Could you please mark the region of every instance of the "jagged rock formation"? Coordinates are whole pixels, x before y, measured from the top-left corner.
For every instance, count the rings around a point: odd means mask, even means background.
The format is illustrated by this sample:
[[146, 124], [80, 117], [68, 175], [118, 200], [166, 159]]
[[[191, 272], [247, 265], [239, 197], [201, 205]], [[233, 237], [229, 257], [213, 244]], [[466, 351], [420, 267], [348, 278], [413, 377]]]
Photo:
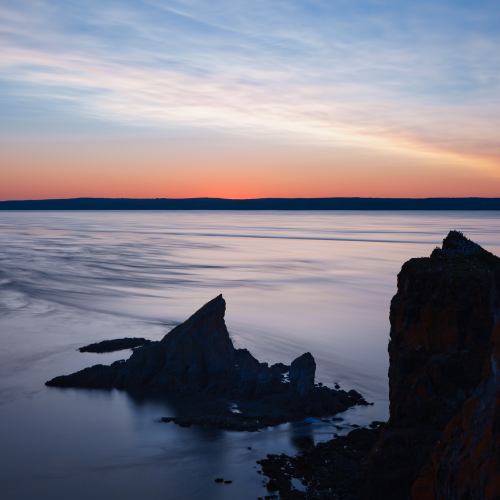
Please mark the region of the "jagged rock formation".
[[[321, 416], [341, 412], [357, 404], [367, 404], [357, 391], [335, 390], [314, 384], [315, 362], [311, 354], [307, 353], [296, 359], [290, 367], [280, 363], [269, 367], [267, 363], [260, 363], [245, 349], [235, 349], [229, 335], [224, 321], [225, 309], [225, 300], [220, 295], [206, 304], [186, 321], [172, 330], [160, 341], [134, 349], [130, 359], [118, 361], [108, 366], [96, 365], [67, 376], [58, 376], [45, 384], [49, 386], [68, 387], [135, 389], [155, 391], [175, 391], [185, 394], [200, 394], [211, 397], [220, 397], [240, 402], [257, 401], [270, 407], [268, 413], [274, 413], [271, 420], [280, 423], [305, 415]], [[205, 421], [213, 426], [222, 417], [219, 415]], [[290, 369], [290, 384], [285, 380], [283, 374]], [[272, 412], [272, 408], [282, 410], [280, 415]], [[189, 416], [191, 421], [201, 421], [195, 416]], [[247, 420], [253, 420], [251, 414]]]
[[[391, 303], [390, 316], [391, 327], [389, 383], [390, 393], [390, 420], [382, 430], [380, 439], [373, 449], [361, 475], [359, 500], [407, 500], [423, 466], [428, 462], [436, 445], [443, 440], [445, 427], [462, 408], [466, 400], [471, 397], [482, 378], [483, 369], [489, 351], [494, 320], [490, 302], [493, 271], [500, 265], [500, 259], [454, 230], [444, 239], [442, 248], [434, 250], [429, 258], [412, 259], [404, 264], [398, 276], [398, 290]], [[448, 499], [463, 498], [458, 496], [443, 496]], [[435, 497], [420, 496], [419, 499]]]

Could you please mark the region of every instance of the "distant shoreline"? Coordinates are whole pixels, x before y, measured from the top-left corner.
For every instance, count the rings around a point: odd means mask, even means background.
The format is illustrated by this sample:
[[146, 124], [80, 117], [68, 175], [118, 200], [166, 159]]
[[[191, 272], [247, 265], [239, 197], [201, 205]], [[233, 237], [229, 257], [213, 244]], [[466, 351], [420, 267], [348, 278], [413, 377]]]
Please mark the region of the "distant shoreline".
[[500, 198], [338, 198], [272, 198], [250, 199], [196, 198], [174, 199], [163, 198], [151, 199], [103, 198], [84, 198], [64, 199], [0, 201], [0, 210], [24, 211], [33, 210], [69, 210], [82, 211], [97, 210], [101, 211], [124, 210], [273, 210], [287, 211], [350, 210], [368, 210], [372, 211], [383, 210], [395, 211], [406, 210], [426, 210], [437, 211], [446, 210], [471, 211], [500, 210]]

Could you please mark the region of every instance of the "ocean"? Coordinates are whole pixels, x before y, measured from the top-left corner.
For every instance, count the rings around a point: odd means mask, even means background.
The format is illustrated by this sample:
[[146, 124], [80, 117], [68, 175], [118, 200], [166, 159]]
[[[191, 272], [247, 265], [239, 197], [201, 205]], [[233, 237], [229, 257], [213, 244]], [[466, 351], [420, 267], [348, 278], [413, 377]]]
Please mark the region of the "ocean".
[[[349, 424], [363, 425], [388, 418], [388, 370], [389, 306], [401, 265], [410, 258], [428, 256], [452, 228], [459, 230], [491, 252], [500, 255], [500, 212], [400, 212], [158, 211], [88, 212], [0, 212], [0, 498], [8, 500], [128, 499], [169, 500], [253, 500], [268, 494], [256, 461], [270, 453], [295, 453], [306, 440], [322, 441], [349, 431]], [[132, 394], [116, 391], [47, 388], [44, 381], [99, 363], [107, 364], [130, 356], [131, 350], [104, 354], [79, 353], [78, 347], [103, 340], [126, 337], [143, 337], [157, 341], [220, 292], [227, 302], [226, 323], [236, 348], [246, 347], [261, 363], [289, 362], [308, 350], [317, 361], [316, 381], [359, 391], [374, 406], [354, 408], [341, 415], [343, 430], [339, 432], [332, 424], [312, 419], [251, 434], [159, 423], [161, 417], [199, 411], [201, 403], [165, 395]], [[234, 482], [227, 484], [214, 483], [217, 476]]]

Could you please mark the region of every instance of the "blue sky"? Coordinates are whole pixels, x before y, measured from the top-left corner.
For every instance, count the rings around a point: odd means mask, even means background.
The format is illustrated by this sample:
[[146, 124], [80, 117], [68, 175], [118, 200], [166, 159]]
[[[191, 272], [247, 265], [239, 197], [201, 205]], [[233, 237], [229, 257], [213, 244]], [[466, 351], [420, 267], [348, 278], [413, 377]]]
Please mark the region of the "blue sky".
[[352, 147], [407, 151], [411, 155], [438, 151], [445, 155], [469, 155], [498, 160], [500, 149], [497, 136], [500, 124], [500, 10], [498, 1], [408, 1], [278, 0], [92, 1], [4, 0], [0, 7], [0, 134], [3, 141], [64, 140], [192, 136], [219, 134], [283, 144], [307, 144], [325, 148]]

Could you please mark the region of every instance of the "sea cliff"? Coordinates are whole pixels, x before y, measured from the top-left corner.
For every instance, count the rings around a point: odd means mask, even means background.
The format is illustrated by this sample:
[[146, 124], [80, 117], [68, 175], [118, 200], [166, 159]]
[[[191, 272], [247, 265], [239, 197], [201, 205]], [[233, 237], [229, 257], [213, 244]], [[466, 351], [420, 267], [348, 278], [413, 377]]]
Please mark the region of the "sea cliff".
[[391, 302], [390, 317], [391, 330], [389, 347], [390, 365], [389, 373], [390, 417], [372, 451], [360, 477], [358, 500], [372, 500], [491, 499], [500, 499], [499, 485], [500, 475], [498, 458], [499, 436], [499, 327], [493, 330], [498, 319], [498, 287], [492, 292], [494, 270], [500, 266], [500, 259], [456, 231], [451, 231], [444, 240], [442, 248], [435, 249], [429, 258], [412, 259], [404, 264], [398, 276], [398, 289]]

